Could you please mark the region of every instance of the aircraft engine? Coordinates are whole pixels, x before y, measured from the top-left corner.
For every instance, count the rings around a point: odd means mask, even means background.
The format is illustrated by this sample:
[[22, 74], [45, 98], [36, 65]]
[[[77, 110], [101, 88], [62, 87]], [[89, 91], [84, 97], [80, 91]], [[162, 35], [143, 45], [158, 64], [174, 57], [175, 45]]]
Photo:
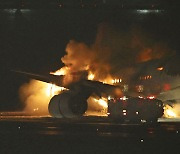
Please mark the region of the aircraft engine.
[[87, 109], [87, 98], [82, 96], [84, 95], [82, 94], [75, 94], [70, 90], [68, 91], [66, 91], [58, 95], [55, 95], [50, 101], [48, 108], [50, 115], [54, 117], [61, 118], [75, 118], [83, 115]]

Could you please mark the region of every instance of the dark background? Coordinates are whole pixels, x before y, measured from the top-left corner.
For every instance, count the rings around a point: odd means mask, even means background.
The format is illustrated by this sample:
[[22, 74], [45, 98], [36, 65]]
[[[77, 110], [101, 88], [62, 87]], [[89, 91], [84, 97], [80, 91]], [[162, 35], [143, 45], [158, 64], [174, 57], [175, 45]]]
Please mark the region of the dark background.
[[[15, 69], [44, 74], [58, 69], [63, 66], [60, 59], [65, 53], [65, 49], [68, 42], [72, 39], [91, 45], [95, 41], [98, 25], [102, 23], [106, 23], [114, 25], [115, 27], [128, 32], [129, 27], [135, 25], [139, 25], [141, 29], [150, 35], [156, 40], [165, 42], [169, 47], [179, 55], [180, 51], [180, 47], [179, 43], [180, 39], [180, 20], [179, 3], [175, 1], [165, 1], [166, 3], [160, 3], [160, 0], [157, 4], [153, 1], [149, 1], [145, 4], [141, 1], [134, 1], [131, 3], [128, 1], [91, 1], [79, 1], [61, 1], [50, 3], [47, 1], [42, 2], [40, 1], [25, 3], [29, 1], [15, 1], [18, 3], [14, 3], [11, 1], [5, 1], [10, 3], [0, 2], [0, 73], [0, 111], [11, 110], [21, 110], [24, 106], [20, 101], [18, 95], [18, 90], [21, 85], [29, 80], [9, 71]], [[139, 12], [138, 10], [146, 8], [144, 9], [163, 10], [159, 13], [152, 12], [148, 13]]]

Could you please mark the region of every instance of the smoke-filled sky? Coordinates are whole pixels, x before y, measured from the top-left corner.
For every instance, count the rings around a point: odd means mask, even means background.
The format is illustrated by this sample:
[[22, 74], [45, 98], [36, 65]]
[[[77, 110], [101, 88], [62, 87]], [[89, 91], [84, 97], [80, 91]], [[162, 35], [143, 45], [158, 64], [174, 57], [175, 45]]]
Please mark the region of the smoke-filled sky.
[[122, 76], [125, 78], [130, 78], [135, 73], [133, 67], [138, 63], [142, 63], [154, 59], [159, 59], [168, 55], [173, 54], [173, 52], [166, 44], [162, 42], [158, 42], [148, 35], [145, 35], [142, 30], [134, 26], [129, 28], [127, 32], [122, 29], [119, 29], [112, 24], [106, 23], [100, 23], [97, 28], [97, 33], [94, 42], [88, 46], [86, 43], [74, 40], [70, 40], [66, 47], [66, 55], [60, 59], [64, 64], [64, 65], [69, 67], [71, 73], [88, 69], [94, 74], [96, 80], [103, 80], [109, 76]]

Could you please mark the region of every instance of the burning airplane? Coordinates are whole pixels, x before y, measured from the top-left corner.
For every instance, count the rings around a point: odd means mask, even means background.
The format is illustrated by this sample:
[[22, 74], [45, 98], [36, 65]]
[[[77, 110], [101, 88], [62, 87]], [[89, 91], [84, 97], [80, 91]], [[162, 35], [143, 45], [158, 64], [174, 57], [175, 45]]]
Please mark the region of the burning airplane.
[[[50, 82], [57, 86], [64, 86], [59, 89], [62, 92], [53, 96], [50, 100], [48, 107], [49, 112], [52, 117], [61, 118], [75, 118], [83, 116], [86, 112], [88, 108], [88, 101], [93, 102], [102, 106], [106, 109], [105, 113], [114, 119], [143, 120], [141, 119], [153, 121], [157, 121], [157, 119], [163, 115], [163, 104], [160, 100], [132, 97], [125, 99], [126, 97], [121, 86], [117, 85], [109, 84], [98, 81], [88, 80], [88, 76], [84, 77], [84, 72], [80, 72], [73, 74], [68, 77], [65, 75], [52, 75], [58, 72], [52, 74], [47, 77], [43, 76], [19, 71], [15, 72], [20, 73], [44, 82]], [[71, 78], [71, 83], [66, 84], [66, 78]], [[120, 79], [116, 79], [112, 81], [114, 84], [121, 81]], [[35, 111], [38, 109], [36, 108], [33, 110]], [[128, 111], [125, 113], [124, 111]]]
[[[41, 75], [19, 71], [15, 71], [31, 78], [45, 82], [50, 84], [45, 86], [44, 91], [49, 91], [48, 98], [49, 107], [48, 108], [50, 114], [54, 117], [63, 117], [70, 118], [82, 116], [88, 112], [90, 108], [97, 108], [97, 106], [105, 111], [106, 116], [108, 106], [107, 102], [113, 99], [108, 99], [109, 97], [114, 99], [117, 103], [122, 102], [115, 99], [119, 98], [123, 98], [125, 96], [130, 96], [136, 98], [142, 97], [141, 102], [154, 102], [150, 99], [156, 96], [149, 95], [154, 93], [159, 94], [163, 90], [156, 86], [160, 85], [154, 82], [158, 77], [156, 72], [160, 72], [163, 68], [160, 64], [159, 60], [167, 53], [169, 53], [169, 49], [161, 44], [156, 44], [150, 47], [148, 45], [144, 40], [143, 36], [132, 33], [132, 34], [123, 38], [125, 38], [122, 42], [122, 37], [123, 33], [119, 35], [119, 34], [112, 32], [112, 28], [110, 28], [106, 25], [100, 25], [95, 43], [89, 46], [84, 43], [71, 40], [66, 47], [67, 54], [63, 57], [61, 59], [65, 66], [57, 71], [51, 72], [47, 75]], [[40, 108], [36, 107], [32, 109], [35, 113]], [[28, 89], [25, 86], [21, 92]], [[156, 103], [162, 109], [161, 103]], [[150, 83], [155, 83], [156, 87], [151, 88], [154, 84]], [[153, 88], [156, 91], [148, 91]], [[40, 98], [46, 98], [43, 94]], [[33, 103], [32, 99], [30, 99], [29, 103]], [[152, 70], [156, 70], [155, 74]], [[27, 96], [29, 99], [29, 92]], [[131, 88], [135, 86], [135, 89]], [[91, 101], [91, 106], [89, 105]], [[33, 83], [36, 87], [35, 83]]]
[[[82, 115], [86, 112], [88, 106], [86, 101], [90, 101], [99, 104], [104, 107], [107, 108], [107, 99], [108, 94], [111, 94], [111, 96], [117, 97], [122, 95], [120, 87], [105, 83], [97, 81], [89, 80], [85, 78], [81, 77], [84, 76], [84, 72], [79, 72], [75, 74], [73, 74], [67, 77], [66, 75], [53, 75], [52, 73], [46, 77], [47, 76], [38, 75], [25, 72], [17, 71], [15, 72], [20, 73], [32, 78], [49, 83], [52, 83], [47, 86], [46, 89], [48, 93], [52, 97], [50, 101], [48, 109], [50, 114], [55, 117], [64, 117], [69, 118], [76, 117]], [[73, 82], [67, 84], [65, 80], [67, 79], [65, 78], [71, 79]], [[33, 83], [37, 88], [37, 84]], [[56, 95], [54, 97], [54, 94], [58, 94]], [[61, 102], [60, 104], [57, 102]], [[24, 88], [27, 89], [27, 87]], [[54, 73], [55, 74], [58, 72]]]

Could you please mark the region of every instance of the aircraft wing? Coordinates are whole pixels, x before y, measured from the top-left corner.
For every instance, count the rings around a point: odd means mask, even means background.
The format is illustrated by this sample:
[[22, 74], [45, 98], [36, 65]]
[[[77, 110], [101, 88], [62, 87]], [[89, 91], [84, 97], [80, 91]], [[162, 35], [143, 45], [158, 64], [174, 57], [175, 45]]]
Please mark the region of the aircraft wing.
[[161, 92], [158, 97], [158, 99], [159, 99], [165, 102], [165, 101], [170, 102], [174, 102], [178, 101], [179, 103], [180, 98], [180, 94], [179, 96], [180, 90], [180, 86], [178, 86], [176, 87], [164, 92]]
[[58, 86], [63, 86], [63, 80], [64, 76], [62, 75], [53, 75], [51, 74], [41, 75], [33, 73], [31, 73], [23, 71], [16, 70], [12, 70], [10, 71], [14, 72], [18, 74], [21, 74], [29, 78], [35, 79], [41, 81], [54, 84]]
[[112, 93], [118, 88], [120, 89], [121, 87], [113, 85], [107, 84], [104, 83], [99, 81], [95, 81], [84, 79], [78, 80], [80, 81], [73, 82], [68, 85], [63, 85], [64, 75], [54, 75], [50, 74], [42, 75], [34, 73], [31, 73], [23, 71], [15, 70], [10, 70], [13, 72], [26, 76], [26, 77], [34, 79], [48, 83], [50, 83], [54, 84], [58, 86], [65, 87], [65, 88], [77, 90], [78, 88], [87, 90], [91, 92], [91, 93], [95, 93], [99, 96], [101, 96], [102, 93], [108, 93], [108, 94]]

